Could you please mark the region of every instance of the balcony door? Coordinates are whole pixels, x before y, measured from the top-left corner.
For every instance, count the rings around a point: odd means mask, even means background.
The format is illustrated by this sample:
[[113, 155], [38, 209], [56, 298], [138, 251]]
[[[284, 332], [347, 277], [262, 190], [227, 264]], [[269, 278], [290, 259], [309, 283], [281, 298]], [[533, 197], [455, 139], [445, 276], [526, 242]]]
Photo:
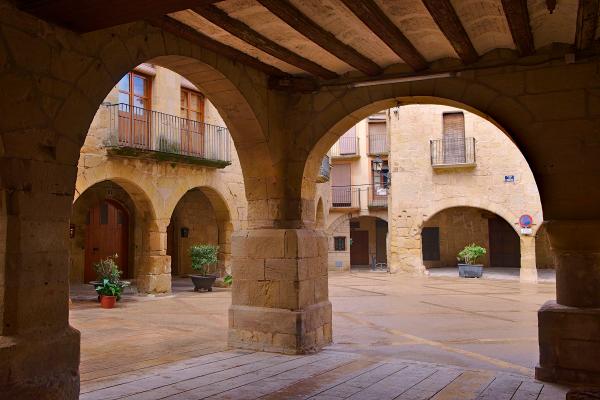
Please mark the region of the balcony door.
[[356, 137], [356, 126], [354, 126], [346, 132], [339, 140], [340, 155], [352, 155], [357, 154]]
[[180, 130], [181, 138], [181, 150], [183, 154], [199, 157], [204, 155], [205, 128], [204, 121], [204, 97], [201, 93], [187, 89], [181, 88], [181, 113], [180, 115], [183, 119]]
[[122, 78], [118, 84], [119, 96], [119, 144], [139, 148], [150, 149], [151, 142], [150, 139], [151, 120], [150, 109], [151, 102], [150, 91], [150, 78], [135, 72], [130, 72]]
[[332, 207], [352, 207], [351, 179], [351, 164], [334, 164], [331, 169], [332, 200]]
[[462, 164], [466, 162], [465, 133], [465, 129], [464, 114], [461, 112], [455, 112], [451, 113], [443, 113], [443, 142], [444, 164]]
[[[384, 204], [387, 200], [388, 188], [387, 190], [388, 182], [388, 176], [379, 172], [374, 171], [373, 163], [371, 166], [372, 176], [372, 198], [375, 204]], [[388, 160], [383, 160], [382, 169], [389, 170], [388, 164]]]

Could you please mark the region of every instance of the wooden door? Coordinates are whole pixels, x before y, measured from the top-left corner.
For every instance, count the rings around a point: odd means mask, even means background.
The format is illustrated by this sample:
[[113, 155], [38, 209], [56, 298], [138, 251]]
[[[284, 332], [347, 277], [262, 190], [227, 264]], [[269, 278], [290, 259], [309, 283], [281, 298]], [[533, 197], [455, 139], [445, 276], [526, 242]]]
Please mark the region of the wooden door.
[[350, 130], [349, 130], [339, 139], [339, 143], [340, 155], [352, 155], [357, 154], [356, 128], [354, 125]]
[[140, 74], [130, 72], [118, 82], [119, 97], [119, 143], [128, 146], [147, 149], [151, 149], [150, 136], [150, 126], [151, 122], [150, 103], [151, 99], [150, 94], [150, 78]]
[[488, 220], [490, 256], [490, 266], [495, 267], [505, 267], [520, 268], [520, 240], [518, 235], [512, 227], [504, 220], [500, 218], [493, 218]]
[[350, 235], [351, 239], [350, 254], [350, 261], [351, 265], [370, 265], [369, 254], [369, 236], [368, 231], [356, 230], [351, 230]]
[[204, 97], [201, 93], [181, 88], [180, 116], [184, 119], [181, 125], [181, 149], [184, 154], [201, 157], [204, 156], [205, 128], [204, 121]]
[[179, 252], [179, 247], [176, 225], [175, 221], [172, 218], [171, 221], [167, 228], [167, 253], [171, 258], [171, 275], [180, 275], [179, 266], [178, 254]]
[[332, 203], [333, 207], [349, 207], [352, 205], [351, 186], [351, 164], [336, 164], [331, 167]]
[[444, 162], [446, 164], [458, 164], [466, 162], [465, 141], [465, 127], [464, 114], [461, 112], [456, 112], [452, 113], [443, 113], [443, 140]]
[[86, 282], [97, 279], [96, 274], [93, 268], [93, 264], [100, 260], [116, 254], [118, 255], [116, 262], [123, 273], [122, 277], [126, 278], [130, 276], [128, 268], [128, 215], [125, 209], [117, 203], [107, 200], [103, 200], [89, 210], [86, 233], [84, 276], [84, 281]]

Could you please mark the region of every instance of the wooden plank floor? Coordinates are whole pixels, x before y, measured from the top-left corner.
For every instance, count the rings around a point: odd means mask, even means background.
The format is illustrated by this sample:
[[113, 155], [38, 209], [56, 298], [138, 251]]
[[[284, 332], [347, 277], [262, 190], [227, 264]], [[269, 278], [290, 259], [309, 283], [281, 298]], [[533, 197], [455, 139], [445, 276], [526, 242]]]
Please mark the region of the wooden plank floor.
[[150, 353], [135, 359], [115, 358], [111, 364], [104, 364], [102, 369], [93, 369], [94, 359], [82, 360], [81, 399], [90, 400], [211, 399], [230, 400], [270, 399], [305, 399], [338, 400], [342, 399], [377, 400], [391, 399], [406, 400], [434, 399], [439, 400], [466, 400], [470, 399], [493, 400], [534, 400], [565, 399], [566, 388], [535, 381], [528, 376], [484, 370], [474, 370], [406, 360], [384, 361], [369, 358], [356, 353], [327, 350], [314, 355], [297, 356], [197, 346], [197, 348], [160, 356]]

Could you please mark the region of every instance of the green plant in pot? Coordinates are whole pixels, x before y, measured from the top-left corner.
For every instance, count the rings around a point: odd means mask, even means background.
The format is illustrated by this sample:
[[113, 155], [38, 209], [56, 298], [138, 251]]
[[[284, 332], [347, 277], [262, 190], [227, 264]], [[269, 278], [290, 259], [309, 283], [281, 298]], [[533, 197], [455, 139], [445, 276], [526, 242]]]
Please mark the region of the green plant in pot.
[[458, 260], [459, 277], [472, 278], [474, 277], [479, 278], [483, 275], [483, 264], [476, 264], [477, 260], [484, 256], [487, 252], [485, 248], [474, 243], [468, 245], [458, 253], [457, 261]]
[[104, 279], [101, 285], [96, 287], [96, 291], [100, 297], [101, 307], [108, 309], [113, 308], [115, 304], [117, 299], [120, 295], [122, 291], [122, 287], [117, 283], [110, 282], [109, 279]]
[[117, 296], [117, 300], [120, 300], [120, 296], [123, 288], [129, 286], [130, 282], [121, 280], [121, 276], [122, 272], [119, 268], [115, 260], [119, 257], [116, 253], [114, 256], [110, 256], [93, 264], [93, 267], [97, 276], [97, 280], [90, 282], [97, 289], [98, 287], [103, 285], [105, 280], [108, 280], [108, 282], [119, 286], [121, 290], [119, 292]]
[[191, 259], [191, 265], [194, 270], [198, 272], [198, 274], [189, 275], [194, 285], [194, 290], [197, 291], [203, 289], [208, 291], [212, 291], [212, 286], [218, 276], [209, 273], [211, 266], [215, 266], [218, 261], [218, 256], [219, 246], [208, 244], [198, 244], [190, 247], [189, 252]]

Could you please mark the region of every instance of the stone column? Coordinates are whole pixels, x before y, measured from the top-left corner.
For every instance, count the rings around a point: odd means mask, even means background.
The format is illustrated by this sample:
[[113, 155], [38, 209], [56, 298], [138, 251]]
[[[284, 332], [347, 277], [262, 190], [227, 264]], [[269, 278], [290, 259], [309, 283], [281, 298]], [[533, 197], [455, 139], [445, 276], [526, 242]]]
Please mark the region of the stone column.
[[166, 254], [167, 246], [167, 228], [171, 219], [156, 219], [158, 220], [149, 221], [144, 228], [145, 230], [143, 243], [144, 249], [139, 261], [139, 265], [136, 268], [136, 285], [140, 293], [167, 293], [171, 291], [171, 257]]
[[557, 301], [547, 301], [538, 312], [540, 359], [539, 365], [536, 369], [536, 377], [541, 380], [571, 383], [600, 384], [600, 220], [562, 220], [548, 222], [546, 226], [552, 248], [557, 258], [556, 284], [557, 288]]
[[536, 243], [535, 236], [521, 236], [520, 239], [521, 266], [520, 271], [520, 282], [536, 283], [537, 281], [536, 249], [535, 248]]
[[331, 304], [328, 299], [327, 256], [327, 238], [323, 232], [310, 229], [252, 229], [235, 233], [232, 239], [232, 269], [234, 278], [232, 304], [229, 313], [229, 344], [234, 347], [294, 354], [314, 352], [331, 343], [332, 337], [331, 323], [332, 319]]
[[5, 244], [4, 260], [0, 265], [4, 285], [0, 305], [0, 387], [0, 397], [10, 399], [77, 399], [79, 394], [79, 332], [69, 326], [69, 270], [68, 233], [76, 169], [72, 166], [46, 161], [6, 158], [0, 161], [0, 182], [6, 195], [2, 200], [6, 221], [3, 240]]

